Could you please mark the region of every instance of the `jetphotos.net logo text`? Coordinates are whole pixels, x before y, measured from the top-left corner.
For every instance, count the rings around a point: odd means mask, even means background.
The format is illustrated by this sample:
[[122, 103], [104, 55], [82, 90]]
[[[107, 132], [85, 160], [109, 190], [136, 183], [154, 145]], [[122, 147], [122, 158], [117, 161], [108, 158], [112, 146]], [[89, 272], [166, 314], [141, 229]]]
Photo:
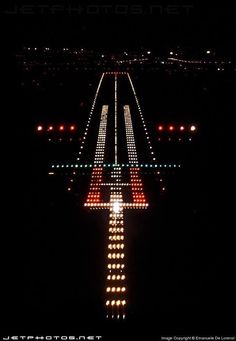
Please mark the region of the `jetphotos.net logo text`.
[[167, 4], [163, 5], [151, 4], [144, 5], [134, 4], [130, 5], [122, 4], [89, 4], [85, 5], [80, 4], [72, 5], [48, 4], [28, 4], [14, 5], [14, 4], [8, 7], [4, 12], [5, 14], [12, 15], [52, 15], [56, 14], [77, 15], [85, 14], [86, 15], [120, 15], [147, 15], [170, 16], [183, 15], [187, 16], [190, 15], [193, 9], [193, 5], [189, 4]]

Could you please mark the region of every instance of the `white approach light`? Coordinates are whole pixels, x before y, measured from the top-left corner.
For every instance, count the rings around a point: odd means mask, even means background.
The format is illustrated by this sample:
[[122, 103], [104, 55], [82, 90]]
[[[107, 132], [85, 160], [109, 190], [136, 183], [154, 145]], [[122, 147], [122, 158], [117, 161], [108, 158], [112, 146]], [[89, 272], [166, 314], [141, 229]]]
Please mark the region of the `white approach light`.
[[113, 203], [113, 207], [112, 208], [114, 213], [119, 213], [121, 210], [121, 204], [120, 203], [116, 201], [116, 202]]

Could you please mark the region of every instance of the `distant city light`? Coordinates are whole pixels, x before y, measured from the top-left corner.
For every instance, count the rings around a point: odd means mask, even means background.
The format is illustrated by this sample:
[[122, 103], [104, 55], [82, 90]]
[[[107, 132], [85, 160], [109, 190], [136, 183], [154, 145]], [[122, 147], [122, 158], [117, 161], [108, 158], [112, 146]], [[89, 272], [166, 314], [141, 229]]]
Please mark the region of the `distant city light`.
[[53, 126], [49, 126], [48, 130], [51, 131], [53, 130]]
[[184, 126], [180, 126], [180, 130], [182, 131], [186, 128]]
[[164, 131], [162, 130], [164, 129], [162, 125], [160, 125], [159, 127], [158, 125], [158, 130], [160, 131]]
[[64, 130], [64, 126], [62, 124], [59, 128], [60, 131], [63, 131]]
[[175, 53], [172, 51], [171, 50], [169, 54], [172, 55]]
[[212, 52], [209, 50], [207, 50], [206, 53], [209, 54]]
[[169, 125], [169, 130], [172, 131], [174, 130], [174, 126], [172, 124], [170, 127]]
[[70, 125], [70, 130], [73, 131], [75, 130], [75, 126], [73, 124], [71, 127]]
[[190, 131], [194, 132], [195, 130], [196, 132], [196, 127], [197, 126], [193, 125], [190, 127]]

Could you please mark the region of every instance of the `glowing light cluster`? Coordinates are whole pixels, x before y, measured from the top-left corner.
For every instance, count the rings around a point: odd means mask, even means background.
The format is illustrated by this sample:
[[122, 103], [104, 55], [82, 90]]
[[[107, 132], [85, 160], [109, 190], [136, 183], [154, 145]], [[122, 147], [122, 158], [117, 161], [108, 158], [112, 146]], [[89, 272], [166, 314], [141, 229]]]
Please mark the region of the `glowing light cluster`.
[[85, 141], [87, 137], [87, 136], [91, 121], [94, 111], [95, 106], [97, 101], [97, 99], [101, 86], [104, 76], [104, 72], [101, 77], [96, 91], [94, 100], [92, 104], [92, 105], [88, 119], [85, 130], [83, 136], [82, 141], [80, 146], [79, 157], [76, 159], [79, 161], [81, 157], [81, 156]]
[[[125, 250], [124, 222], [123, 211], [124, 205], [122, 193], [120, 185], [121, 183], [121, 167], [114, 167], [111, 173], [111, 179], [114, 179], [110, 195], [110, 205], [111, 203], [109, 218], [108, 253], [107, 257], [108, 261], [107, 267], [108, 271], [106, 293], [107, 299], [106, 303], [107, 311], [107, 318], [115, 318], [119, 319], [120, 317], [125, 318], [125, 312], [124, 307], [126, 303], [126, 287], [124, 284], [126, 281], [126, 276], [123, 272], [125, 267], [124, 261], [125, 257], [124, 248]], [[110, 283], [111, 282], [115, 284], [111, 288]]]
[[94, 164], [102, 164], [104, 159], [105, 148], [106, 134], [107, 123], [108, 111], [108, 107], [109, 106], [105, 105], [102, 107], [101, 118], [100, 123], [98, 136], [96, 149], [95, 153]]
[[134, 136], [132, 122], [130, 111], [130, 109], [128, 105], [125, 105], [124, 108], [124, 114], [126, 133], [127, 147], [128, 153], [128, 157], [129, 163], [138, 163], [137, 153]]
[[113, 281], [125, 280], [126, 276], [125, 278], [125, 275], [108, 275], [107, 278], [107, 280], [115, 280]]
[[88, 194], [87, 199], [85, 206], [94, 206], [94, 204], [100, 204], [99, 206], [101, 205], [100, 191], [100, 185], [102, 181], [102, 176], [103, 168], [94, 168], [92, 172], [90, 185], [90, 189]]
[[161, 124], [156, 126], [156, 130], [159, 132], [180, 132], [193, 132], [197, 130], [197, 129], [196, 125], [163, 125]]
[[116, 241], [124, 240], [124, 236], [120, 236], [119, 235], [115, 236], [111, 236], [110, 235], [109, 240]]
[[150, 154], [152, 161], [156, 161], [156, 158], [153, 151], [152, 145], [151, 143], [149, 134], [147, 130], [146, 124], [144, 118], [139, 102], [134, 86], [131, 78], [129, 73], [127, 73], [128, 78], [133, 92], [138, 109], [143, 126], [143, 127], [145, 134], [148, 146], [150, 153]]
[[118, 264], [113, 263], [115, 264], [111, 264], [109, 263], [107, 267], [109, 268], [107, 269], [124, 269], [125, 265], [124, 264], [116, 263]]
[[[130, 163], [134, 162], [138, 164], [138, 160], [136, 147], [134, 137], [132, 121], [130, 112], [130, 108], [127, 104], [125, 107], [124, 105], [124, 113], [126, 132], [127, 147], [128, 153], [128, 158]], [[142, 182], [140, 176], [140, 168], [136, 167], [138, 168], [130, 168], [130, 173], [131, 187], [133, 200], [134, 204], [146, 204], [146, 200], [143, 191], [143, 187]]]
[[126, 301], [124, 300], [120, 301], [122, 300], [113, 300], [111, 301], [107, 300], [106, 303], [107, 306], [111, 305], [112, 306], [116, 306], [114, 305], [118, 306], [122, 305], [123, 307], [126, 303]]
[[126, 288], [124, 287], [107, 287], [106, 290], [106, 292], [125, 292], [126, 290]]
[[117, 250], [121, 249], [124, 249], [124, 244], [109, 244], [108, 247], [108, 249], [112, 250], [113, 249], [119, 249]]
[[112, 72], [105, 72], [106, 75], [125, 75], [128, 73], [126, 72], [114, 72], [110, 71]]
[[[181, 167], [177, 164], [162, 164], [156, 163], [154, 154], [147, 129], [135, 90], [131, 79], [129, 73], [123, 72], [105, 72], [102, 76], [98, 85], [80, 148], [79, 155], [77, 159], [79, 161], [84, 147], [100, 88], [105, 74], [110, 74], [115, 75], [114, 80], [114, 127], [111, 133], [112, 139], [114, 131], [115, 144], [113, 163], [104, 163], [107, 137], [108, 109], [108, 105], [103, 105], [102, 108], [98, 133], [96, 148], [93, 162], [84, 164], [80, 162], [72, 164], [52, 165], [53, 171], [47, 174], [54, 176], [54, 169], [65, 168], [66, 171], [70, 171], [73, 176], [88, 168], [91, 173], [91, 179], [88, 194], [84, 206], [94, 210], [109, 210], [109, 220], [107, 232], [108, 241], [106, 251], [105, 300], [105, 306], [107, 314], [107, 318], [125, 318], [128, 301], [126, 250], [125, 238], [126, 230], [124, 218], [124, 209], [147, 209], [148, 204], [144, 194], [144, 190], [142, 180], [140, 175], [141, 171], [149, 174], [151, 168], [159, 179], [162, 191], [166, 190], [160, 173], [159, 168]], [[139, 163], [137, 153], [130, 109], [129, 105], [124, 105], [124, 115], [127, 151], [128, 155], [128, 162], [124, 163], [118, 163], [118, 123], [121, 121], [117, 119], [118, 111], [118, 97], [117, 74], [124, 74], [128, 77], [135, 99], [141, 119], [151, 158], [151, 163]], [[131, 195], [129, 202], [124, 202], [123, 193], [124, 187], [129, 187]], [[71, 191], [74, 180], [70, 178], [67, 190]], [[196, 126], [191, 126], [190, 130], [195, 131]], [[176, 130], [175, 126], [171, 126], [170, 130]], [[39, 131], [43, 130], [43, 126], [39, 126]], [[109, 199], [106, 198], [106, 194], [110, 194]], [[129, 179], [126, 178], [128, 169]], [[186, 129], [179, 127], [181, 131]], [[160, 130], [164, 130], [164, 125]]]
[[77, 127], [76, 125], [61, 125], [57, 126], [53, 125], [39, 125], [36, 127], [36, 131], [39, 132], [66, 132], [71, 132], [76, 131]]
[[[117, 164], [117, 166], [121, 167], [122, 168], [131, 168], [135, 167], [140, 168], [178, 168], [176, 167], [180, 168], [182, 166], [179, 164], [153, 164], [147, 163], [149, 164]], [[60, 164], [54, 165], [55, 164], [51, 165], [51, 168], [88, 168], [99, 167], [97, 166], [99, 165], [88, 164], [66, 164], [58, 165]], [[106, 168], [113, 168], [115, 165], [111, 164], [104, 164], [104, 163], [100, 165], [99, 164], [100, 169], [101, 167]], [[101, 186], [113, 186], [114, 183], [110, 182], [105, 182], [107, 183], [102, 183]], [[123, 186], [130, 186], [130, 184], [128, 183], [123, 183], [123, 182], [118, 185]]]
[[[128, 156], [128, 164], [118, 164], [117, 123], [118, 125], [117, 114], [118, 102], [117, 73], [112, 73], [115, 75], [114, 92], [114, 109], [114, 138], [115, 136], [114, 160], [114, 164], [104, 164], [104, 156], [106, 144], [108, 110], [108, 106], [103, 104], [100, 122], [94, 160], [93, 164], [87, 165], [75, 165], [76, 168], [92, 168], [90, 187], [85, 206], [91, 209], [109, 209], [109, 224], [108, 231], [107, 258], [106, 293], [106, 300], [105, 304], [108, 318], [125, 318], [125, 307], [127, 304], [127, 280], [125, 272], [126, 267], [124, 213], [124, 209], [146, 209], [148, 206], [144, 193], [140, 172], [141, 168], [159, 168], [161, 165], [153, 164], [143, 164], [139, 165], [129, 104], [124, 106], [124, 116], [126, 137], [126, 141]], [[154, 155], [147, 130], [132, 82], [128, 74], [136, 100], [153, 161], [155, 161]], [[131, 187], [132, 198], [131, 202], [123, 202], [123, 189], [127, 186]], [[110, 191], [110, 195], [109, 202], [105, 202], [104, 198], [101, 197], [101, 188], [105, 186], [109, 187]], [[122, 173], [123, 167], [129, 168], [130, 180], [122, 183]], [[110, 178], [104, 181], [104, 168], [109, 167]]]

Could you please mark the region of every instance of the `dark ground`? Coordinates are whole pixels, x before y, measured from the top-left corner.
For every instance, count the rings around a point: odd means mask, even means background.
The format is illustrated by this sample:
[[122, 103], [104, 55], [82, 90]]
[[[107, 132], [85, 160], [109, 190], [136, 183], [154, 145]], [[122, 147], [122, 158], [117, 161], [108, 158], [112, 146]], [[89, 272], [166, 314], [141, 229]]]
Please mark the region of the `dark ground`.
[[[150, 211], [127, 214], [127, 225], [132, 227], [128, 241], [130, 308], [130, 317], [123, 325], [104, 322], [102, 308], [103, 300], [104, 238], [103, 232], [107, 219], [104, 213], [89, 213], [81, 206], [87, 187], [81, 181], [81, 194], [76, 197], [65, 192], [66, 179], [60, 176], [53, 180], [47, 176], [49, 161], [59, 158], [73, 160], [76, 144], [50, 147], [45, 141], [36, 137], [34, 127], [41, 119], [45, 122], [75, 121], [79, 112], [80, 135], [93, 98], [99, 75], [97, 71], [62, 77], [63, 87], [58, 87], [58, 77], [54, 85], [47, 79], [43, 90], [36, 90], [29, 86], [21, 87], [20, 83], [25, 80], [12, 58], [8, 80], [12, 92], [9, 97], [7, 113], [8, 121], [3, 144], [7, 158], [3, 168], [7, 170], [7, 175], [2, 182], [7, 184], [8, 194], [5, 201], [9, 209], [6, 213], [7, 219], [2, 225], [7, 236], [3, 261], [6, 269], [4, 276], [2, 335], [23, 334], [73, 335], [90, 334], [108, 335], [106, 340], [141, 339], [146, 333], [153, 339], [159, 339], [158, 335], [191, 334], [230, 334], [234, 333], [233, 314], [234, 287], [233, 236], [233, 222], [229, 222], [228, 190], [231, 185], [229, 179], [228, 138], [234, 104], [235, 74], [229, 73], [219, 76], [215, 73], [188, 73], [140, 72], [132, 75], [145, 117], [157, 151], [163, 161], [168, 160], [182, 162], [182, 169], [171, 175], [166, 176], [167, 193], [161, 198], [153, 185], [154, 179], [145, 175], [146, 190], [151, 204]], [[60, 16], [55, 27], [55, 17], [24, 17], [18, 15], [8, 21], [9, 50], [13, 58], [19, 46], [29, 44], [76, 45], [77, 39], [81, 37], [81, 44], [114, 46], [113, 40], [100, 38], [105, 26], [97, 26], [92, 19], [70, 23], [69, 19]], [[154, 29], [170, 27], [163, 37], [158, 35], [158, 43], [164, 49], [169, 45], [171, 33], [178, 27], [173, 39], [175, 44], [178, 40], [194, 48], [201, 44], [222, 47], [222, 51], [232, 58], [234, 30], [233, 14], [226, 5], [225, 9], [214, 7], [210, 12], [209, 8], [201, 7], [191, 20], [185, 19], [181, 25], [178, 18], [162, 18]], [[192, 143], [157, 143], [155, 125], [160, 122], [196, 122], [200, 130]], [[135, 28], [136, 19], [130, 18], [134, 24], [131, 32], [124, 38], [126, 46], [143, 44], [156, 45], [148, 33], [153, 29], [154, 21], [139, 35]], [[116, 32], [120, 24], [114, 22], [109, 26]], [[199, 32], [198, 20], [203, 18], [204, 22]], [[92, 35], [95, 30], [100, 40]], [[73, 27], [77, 33], [70, 36]], [[84, 104], [82, 110], [79, 104], [82, 100]], [[122, 46], [120, 37], [117, 42]]]

